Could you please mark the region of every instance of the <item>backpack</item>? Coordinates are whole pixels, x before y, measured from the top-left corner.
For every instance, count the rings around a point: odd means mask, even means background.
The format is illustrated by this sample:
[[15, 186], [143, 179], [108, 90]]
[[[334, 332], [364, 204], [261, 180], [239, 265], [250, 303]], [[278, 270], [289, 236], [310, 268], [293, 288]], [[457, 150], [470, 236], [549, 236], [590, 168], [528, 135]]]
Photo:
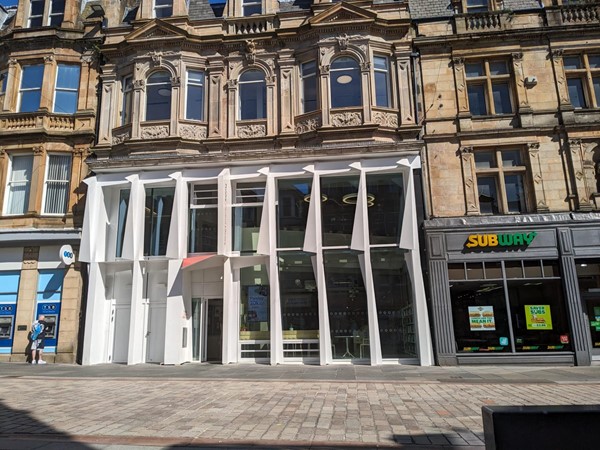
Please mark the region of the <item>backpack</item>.
[[32, 330], [31, 339], [35, 341], [43, 330], [44, 329], [44, 325], [36, 321], [33, 325]]

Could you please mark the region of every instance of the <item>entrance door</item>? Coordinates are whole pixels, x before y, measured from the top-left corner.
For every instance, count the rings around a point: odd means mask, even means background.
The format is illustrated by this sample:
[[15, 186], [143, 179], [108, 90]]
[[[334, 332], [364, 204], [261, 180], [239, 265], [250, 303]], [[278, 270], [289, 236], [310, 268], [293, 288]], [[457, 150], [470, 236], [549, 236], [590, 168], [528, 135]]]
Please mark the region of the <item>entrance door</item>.
[[600, 292], [589, 292], [581, 294], [586, 307], [588, 316], [592, 341], [592, 355], [594, 359], [600, 359]]
[[162, 363], [164, 358], [165, 335], [166, 319], [166, 303], [160, 302], [150, 302], [149, 305], [147, 339], [147, 349], [146, 362]]
[[222, 362], [222, 336], [223, 314], [223, 303], [222, 299], [209, 299], [207, 301], [205, 331], [205, 360], [208, 362]]

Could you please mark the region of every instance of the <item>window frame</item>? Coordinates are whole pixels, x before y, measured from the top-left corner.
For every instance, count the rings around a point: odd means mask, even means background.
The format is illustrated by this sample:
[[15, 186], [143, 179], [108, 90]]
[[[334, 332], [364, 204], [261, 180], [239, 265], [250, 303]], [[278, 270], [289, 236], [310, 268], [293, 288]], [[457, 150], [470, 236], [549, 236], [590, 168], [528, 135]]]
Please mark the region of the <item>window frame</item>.
[[[600, 99], [596, 94], [594, 87], [594, 79], [597, 79], [600, 85], [600, 65], [596, 68], [591, 68], [589, 61], [590, 56], [600, 57], [600, 50], [595, 51], [588, 51], [580, 53], [563, 55], [563, 67], [567, 81], [567, 92], [569, 80], [573, 79], [577, 79], [581, 80], [583, 93], [584, 106], [574, 106], [569, 93], [569, 101], [575, 109], [585, 109], [600, 108]], [[578, 57], [580, 62], [580, 67], [576, 69], [567, 69], [564, 63], [566, 58]]]
[[[46, 154], [46, 158], [42, 198], [42, 215], [49, 216], [63, 216], [69, 212], [69, 202], [72, 168], [73, 159], [71, 153], [65, 153], [51, 152]], [[46, 202], [47, 198], [47, 189], [49, 182], [62, 183], [65, 185], [66, 192], [65, 196], [64, 211], [57, 213], [46, 212], [47, 206]], [[50, 166], [50, 157], [69, 157], [69, 164], [67, 170], [67, 180], [49, 180], [48, 177]]]
[[[145, 101], [144, 122], [152, 122], [169, 121], [172, 119], [173, 97], [173, 86], [171, 80], [171, 74], [167, 69], [162, 68], [162, 69], [154, 71], [146, 75], [146, 80]], [[163, 84], [166, 86], [168, 84], [170, 94], [169, 94], [168, 98], [169, 98], [168, 102], [169, 106], [168, 112], [168, 116], [163, 118], [153, 119], [148, 119], [148, 109], [149, 107], [148, 102], [150, 91], [150, 86], [159, 86]], [[150, 83], [149, 81], [154, 75], [163, 73], [168, 75], [169, 81], [164, 83]]]
[[[246, 120], [263, 120], [267, 118], [267, 111], [268, 105], [267, 98], [266, 79], [266, 75], [264, 71], [256, 68], [251, 68], [244, 71], [238, 76], [238, 103], [239, 107], [238, 109], [237, 120], [243, 121]], [[261, 84], [264, 103], [264, 107], [261, 115], [258, 106], [258, 95], [257, 98], [257, 109], [251, 118], [243, 118], [244, 113], [242, 98], [242, 91], [244, 87], [253, 84]], [[259, 72], [262, 76], [262, 80], [256, 80], [242, 81], [242, 77], [249, 72]]]
[[[487, 0], [481, 1], [479, 5], [469, 5], [470, 0], [463, 0], [463, 14], [478, 14], [490, 12], [494, 10], [496, 5], [495, 4], [495, 0]], [[484, 10], [483, 2], [487, 4]]]
[[[46, 7], [46, 0], [30, 0], [29, 5], [27, 21], [27, 28], [35, 28], [44, 26], [44, 18]], [[41, 3], [43, 6], [41, 14], [32, 15], [32, 11], [33, 7], [33, 3]], [[32, 19], [39, 19], [40, 23], [38, 24], [32, 25]]]
[[[260, 15], [264, 14], [262, 0], [241, 0], [241, 7], [242, 17], [250, 17], [256, 15]], [[258, 13], [254, 13], [246, 14], [246, 8], [250, 8], [249, 9], [258, 7], [257, 6], [257, 4], [260, 8], [260, 12]]]
[[[498, 197], [498, 215], [517, 215], [529, 212], [531, 208], [529, 182], [529, 167], [524, 157], [525, 153], [524, 149], [519, 147], [511, 147], [499, 148], [497, 147], [489, 148], [484, 147], [473, 150], [473, 167], [475, 178], [475, 185], [478, 186], [479, 177], [494, 178]], [[522, 211], [517, 212], [509, 211], [505, 178], [508, 175], [519, 175], [522, 177], [523, 189], [523, 197], [524, 207]], [[477, 168], [475, 158], [477, 153], [490, 153], [494, 155], [495, 167], [485, 168]], [[515, 151], [519, 153], [521, 166], [503, 166], [502, 154], [507, 152]], [[477, 186], [477, 203], [480, 215], [496, 215], [496, 213], [482, 213], [479, 198], [479, 189]]]
[[[55, 0], [49, 0], [49, 3], [47, 13], [46, 25], [48, 26], [52, 26], [59, 27], [61, 26], [63, 21], [64, 21], [64, 15], [66, 7], [66, 0], [63, 1], [63, 6], [62, 11], [57, 12], [53, 13], [52, 11], [53, 5], [54, 7]], [[52, 18], [58, 16], [62, 17], [61, 18], [60, 23], [53, 25], [52, 24]]]
[[[317, 60], [311, 60], [300, 63], [300, 94], [301, 110], [303, 114], [319, 110], [319, 96], [318, 69]], [[306, 89], [305, 84], [310, 78], [314, 78], [315, 86], [315, 96], [314, 101], [315, 105], [314, 109], [307, 109], [306, 104], [307, 100], [305, 95]], [[304, 67], [314, 62], [314, 74], [312, 71], [305, 75]]]
[[[486, 58], [469, 61], [465, 61], [465, 76], [467, 88], [467, 98], [469, 105], [469, 111], [472, 115], [477, 117], [496, 116], [510, 116], [515, 114], [515, 100], [513, 76], [510, 60], [501, 58], [496, 59]], [[494, 84], [498, 85], [503, 84], [508, 84], [508, 92], [511, 109], [510, 113], [504, 112], [497, 113], [494, 101]], [[472, 106], [469, 100], [469, 86], [483, 86], [486, 114], [474, 114]], [[467, 71], [467, 64], [482, 64], [483, 70], [483, 75], [475, 76], [468, 76]], [[507, 74], [492, 75], [490, 69], [490, 64], [503, 62], [506, 66]]]
[[[81, 83], [81, 67], [76, 64], [68, 64], [61, 63], [57, 64], [55, 81], [54, 85], [53, 102], [52, 112], [55, 114], [60, 114], [71, 115], [76, 113], [78, 109], [79, 92], [79, 88]], [[65, 67], [76, 67], [78, 70], [78, 79], [76, 88], [58, 87], [60, 69]], [[62, 112], [56, 111], [57, 103], [56, 99], [59, 92], [74, 92], [76, 95], [75, 99], [74, 112]]]
[[[186, 73], [186, 79], [184, 100], [185, 110], [185, 115], [184, 113], [185, 120], [191, 120], [195, 121], [204, 122], [205, 120], [206, 89], [206, 73], [204, 70], [195, 68], [187, 68]], [[189, 115], [188, 105], [189, 93], [190, 86], [200, 87], [201, 91], [201, 95], [200, 118], [190, 118]], [[202, 74], [202, 82], [195, 79], [192, 80], [190, 77], [191, 72], [199, 73]]]
[[[219, 204], [218, 185], [217, 180], [213, 180], [213, 182], [208, 181], [191, 184], [189, 207], [190, 212], [189, 219], [189, 237], [187, 245], [190, 254], [201, 253], [208, 253], [206, 252], [195, 252], [194, 249], [195, 239], [194, 228], [192, 228], [193, 215], [195, 210], [208, 209], [217, 210], [217, 226], [219, 218], [218, 215]], [[214, 196], [204, 197], [198, 199], [193, 196], [196, 191], [199, 187], [198, 191], [205, 192], [214, 193]], [[216, 247], [214, 251], [216, 252], [218, 248], [218, 242], [216, 242]], [[207, 199], [211, 201], [204, 202], [202, 201]], [[217, 240], [218, 238], [218, 231], [217, 233]]]
[[119, 113], [119, 126], [124, 126], [132, 123], [133, 92], [133, 75], [126, 75], [121, 77], [121, 109]]
[[[330, 66], [329, 90], [331, 109], [348, 108], [359, 108], [363, 107], [363, 90], [360, 63], [355, 57], [344, 54], [342, 54], [332, 58]], [[355, 105], [347, 105], [343, 106], [335, 105], [333, 83], [338, 81], [333, 78], [334, 73], [345, 71], [356, 71], [358, 79], [358, 86], [360, 90], [359, 95], [359, 102]], [[343, 68], [335, 68], [333, 67], [336, 61], [343, 58], [347, 58], [353, 60], [356, 66], [351, 68], [341, 67]], [[352, 76], [351, 79], [349, 83], [352, 82]]]
[[[156, 0], [153, 0], [153, 4], [152, 9], [153, 18], [157, 18], [162, 19], [173, 16], [173, 0], [170, 1], [170, 3], [162, 5], [157, 5]], [[170, 9], [170, 14], [163, 15], [159, 15], [157, 14], [157, 10], [168, 10], [166, 9]]]
[[0, 70], [0, 96], [4, 96], [6, 93], [7, 86], [8, 80], [8, 69], [2, 69], [4, 70]]
[[[31, 186], [33, 174], [34, 157], [33, 153], [19, 153], [13, 154], [9, 153], [8, 156], [7, 172], [6, 177], [6, 182], [4, 186], [5, 190], [4, 194], [2, 216], [20, 216], [28, 213], [31, 193]], [[11, 194], [11, 185], [15, 182], [12, 180], [13, 172], [13, 159], [16, 157], [28, 157], [31, 161], [31, 169], [30, 178], [26, 180], [27, 192], [24, 204], [24, 211], [22, 212], [12, 213], [8, 212], [9, 202]], [[17, 183], [22, 183], [22, 181], [17, 181]]]
[[[18, 107], [16, 112], [22, 113], [20, 112], [30, 113], [35, 112], [40, 110], [41, 104], [41, 100], [42, 86], [44, 82], [44, 72], [45, 72], [43, 64], [26, 64], [21, 67], [20, 74], [19, 86], [17, 102]], [[35, 66], [42, 67], [42, 77], [41, 82], [39, 86], [34, 88], [23, 88], [24, 75], [26, 68]], [[36, 109], [31, 111], [22, 111], [22, 100], [24, 92], [32, 92], [35, 91], [39, 91], [40, 95], [40, 100], [38, 105]]]
[[[382, 108], [392, 108], [393, 106], [391, 91], [391, 64], [389, 56], [380, 54], [373, 54], [373, 81], [375, 106]], [[376, 73], [381, 73], [385, 74], [386, 92], [387, 93], [386, 104], [382, 105], [378, 104], [377, 93], [377, 87], [378, 89]], [[386, 69], [381, 69], [376, 67], [375, 61], [377, 57], [385, 61], [386, 65]]]

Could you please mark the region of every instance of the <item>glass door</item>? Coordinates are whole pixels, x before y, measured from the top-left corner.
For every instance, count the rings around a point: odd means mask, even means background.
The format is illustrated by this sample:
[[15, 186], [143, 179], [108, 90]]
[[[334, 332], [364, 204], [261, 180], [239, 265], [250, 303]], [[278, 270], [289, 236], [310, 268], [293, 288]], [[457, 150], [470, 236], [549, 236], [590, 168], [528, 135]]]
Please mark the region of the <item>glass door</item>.
[[592, 354], [593, 359], [600, 359], [600, 263], [589, 261], [581, 261], [576, 264], [580, 293], [584, 310], [587, 314], [590, 330]]

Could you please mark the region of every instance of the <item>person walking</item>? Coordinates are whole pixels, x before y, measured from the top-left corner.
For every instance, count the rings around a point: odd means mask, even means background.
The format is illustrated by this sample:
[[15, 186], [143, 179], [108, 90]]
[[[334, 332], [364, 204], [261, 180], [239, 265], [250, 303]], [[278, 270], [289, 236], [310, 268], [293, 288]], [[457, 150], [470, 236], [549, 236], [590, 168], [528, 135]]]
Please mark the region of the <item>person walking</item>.
[[32, 341], [31, 346], [31, 364], [46, 364], [46, 361], [42, 360], [44, 345], [44, 340], [46, 332], [46, 324], [44, 315], [39, 315], [37, 320], [33, 322], [31, 333], [31, 337]]

